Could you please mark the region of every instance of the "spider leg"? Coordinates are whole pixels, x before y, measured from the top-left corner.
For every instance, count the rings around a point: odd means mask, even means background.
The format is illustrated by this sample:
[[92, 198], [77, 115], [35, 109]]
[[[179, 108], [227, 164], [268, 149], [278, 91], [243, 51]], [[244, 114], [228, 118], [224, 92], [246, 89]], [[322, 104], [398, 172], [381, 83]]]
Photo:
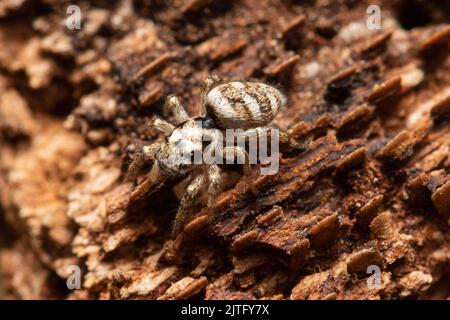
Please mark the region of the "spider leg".
[[125, 180], [126, 181], [134, 180], [136, 177], [139, 171], [145, 163], [146, 162], [150, 160], [153, 160], [156, 153], [159, 149], [160, 148], [160, 144], [159, 143], [155, 143], [148, 146], [146, 146], [142, 148], [140, 153], [135, 157], [129, 167]]
[[157, 118], [152, 121], [149, 124], [150, 127], [153, 127], [162, 133], [166, 136], [170, 136], [175, 128], [173, 125], [168, 122], [158, 118]]
[[272, 134], [273, 130], [277, 130], [278, 134], [279, 142], [290, 147], [294, 149], [303, 149], [306, 147], [305, 146], [299, 143], [288, 134], [280, 130], [267, 126], [265, 127], [261, 127], [249, 129], [244, 131], [244, 135], [248, 138], [248, 137], [265, 138], [270, 135]]
[[161, 170], [159, 166], [157, 161], [155, 161], [146, 179], [140, 184], [136, 187], [130, 195], [130, 201], [134, 201], [146, 194], [152, 189], [153, 192], [161, 187], [168, 177], [168, 175]]
[[201, 97], [200, 116], [205, 116], [206, 114], [206, 96], [211, 89], [220, 84], [224, 81], [223, 79], [216, 75], [210, 75], [205, 78], [205, 79], [202, 86]]
[[189, 115], [188, 114], [175, 95], [169, 95], [165, 103], [163, 108], [165, 112], [169, 111], [174, 115], [175, 121], [177, 125], [189, 119]]
[[214, 204], [216, 195], [217, 195], [219, 188], [221, 174], [219, 166], [216, 164], [211, 164], [213, 165], [209, 165], [207, 171], [209, 183], [208, 188], [208, 201], [207, 205], [210, 209]]
[[305, 147], [304, 145], [299, 143], [289, 135], [289, 134], [282, 131], [279, 131], [279, 139], [281, 143], [287, 145], [292, 148], [295, 149], [305, 149]]
[[188, 211], [191, 207], [195, 200], [195, 199], [202, 188], [204, 184], [205, 180], [205, 174], [198, 174], [192, 181], [187, 188], [181, 200], [174, 222], [172, 229], [172, 237], [175, 238], [180, 232], [185, 222]]
[[235, 158], [240, 159], [243, 165], [244, 170], [244, 174], [247, 176], [251, 176], [251, 164], [250, 164], [248, 152], [246, 150], [239, 146], [227, 146], [223, 148], [223, 153], [226, 160], [230, 160], [234, 161]]

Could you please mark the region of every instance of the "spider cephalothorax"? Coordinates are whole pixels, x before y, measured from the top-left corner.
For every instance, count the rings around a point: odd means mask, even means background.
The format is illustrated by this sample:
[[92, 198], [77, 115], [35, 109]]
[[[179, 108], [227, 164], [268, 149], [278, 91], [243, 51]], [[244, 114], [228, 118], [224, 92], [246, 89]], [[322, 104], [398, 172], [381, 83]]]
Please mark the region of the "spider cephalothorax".
[[[220, 143], [221, 132], [227, 129], [245, 129], [243, 134], [247, 136], [254, 135], [259, 136], [265, 127], [276, 115], [280, 107], [284, 105], [286, 101], [285, 97], [276, 89], [263, 83], [245, 82], [226, 82], [215, 76], [210, 76], [205, 79], [202, 91], [201, 116], [190, 118], [185, 110], [174, 95], [168, 97], [165, 106], [174, 116], [175, 126], [159, 118], [150, 123], [167, 137], [164, 142], [145, 146], [131, 164], [128, 173], [128, 178], [133, 178], [137, 175], [138, 171], [146, 161], [153, 160], [153, 166], [146, 180], [135, 189], [131, 197], [137, 197], [146, 193], [157, 185], [161, 185], [168, 178], [189, 175], [190, 183], [183, 196], [174, 222], [173, 231], [174, 236], [179, 233], [185, 221], [186, 214], [203, 186], [207, 184], [208, 188], [208, 206], [211, 207], [218, 190], [220, 179], [220, 169], [216, 163], [198, 161], [205, 150], [205, 138], [213, 144]], [[225, 146], [221, 151], [220, 156], [226, 159], [239, 157], [244, 165], [244, 171], [246, 175], [250, 174], [250, 165], [247, 151], [240, 146]], [[279, 132], [279, 141], [295, 148], [300, 146], [285, 133]]]

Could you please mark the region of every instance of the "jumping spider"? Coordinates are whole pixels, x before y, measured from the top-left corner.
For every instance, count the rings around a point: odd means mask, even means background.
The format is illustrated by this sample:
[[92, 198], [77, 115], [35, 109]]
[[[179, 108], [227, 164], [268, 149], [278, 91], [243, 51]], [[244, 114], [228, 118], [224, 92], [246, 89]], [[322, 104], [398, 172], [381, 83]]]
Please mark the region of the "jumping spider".
[[[164, 108], [173, 114], [175, 121], [175, 125], [160, 119], [154, 120], [150, 125], [162, 132], [166, 137], [164, 143], [156, 143], [143, 147], [141, 151], [131, 164], [128, 173], [128, 179], [134, 179], [142, 166], [147, 161], [153, 160], [153, 165], [145, 181], [136, 188], [130, 197], [135, 198], [145, 194], [157, 185], [161, 185], [169, 178], [189, 175], [190, 182], [181, 200], [171, 233], [175, 237], [180, 231], [185, 222], [187, 213], [203, 186], [207, 183], [208, 189], [208, 208], [212, 206], [218, 190], [221, 175], [218, 164], [196, 164], [191, 161], [186, 161], [186, 154], [191, 155], [195, 152], [202, 151], [205, 147], [201, 137], [208, 136], [213, 142], [217, 135], [217, 130], [222, 131], [227, 128], [236, 129], [244, 129], [247, 136], [253, 134], [257, 136], [261, 134], [261, 128], [267, 129], [266, 125], [277, 115], [279, 108], [286, 103], [286, 98], [275, 88], [262, 83], [248, 82], [227, 82], [216, 76], [208, 76], [204, 81], [201, 97], [201, 115], [191, 118], [181, 105], [177, 97], [172, 95], [167, 98]], [[228, 159], [238, 157], [244, 160], [244, 174], [248, 176], [251, 171], [247, 151], [241, 147], [235, 146], [223, 148], [223, 158]], [[294, 148], [300, 148], [299, 144], [285, 133], [279, 132], [279, 141]]]

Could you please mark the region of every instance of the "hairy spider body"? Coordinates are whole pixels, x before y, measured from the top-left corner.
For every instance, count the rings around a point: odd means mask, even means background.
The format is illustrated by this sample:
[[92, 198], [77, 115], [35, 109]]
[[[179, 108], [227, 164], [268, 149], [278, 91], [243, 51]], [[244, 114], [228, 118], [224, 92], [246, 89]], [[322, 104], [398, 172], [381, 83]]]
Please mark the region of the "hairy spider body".
[[[185, 222], [187, 213], [205, 184], [208, 192], [208, 208], [214, 204], [214, 198], [218, 191], [220, 180], [220, 170], [218, 165], [214, 163], [206, 163], [195, 161], [195, 154], [202, 154], [205, 149], [204, 136], [218, 144], [218, 132], [227, 129], [246, 129], [243, 134], [247, 136], [253, 135], [260, 136], [263, 127], [275, 117], [281, 106], [285, 104], [286, 99], [277, 89], [261, 83], [241, 82], [226, 82], [215, 76], [210, 76], [205, 79], [202, 91], [201, 116], [190, 118], [175, 96], [169, 96], [164, 107], [173, 113], [175, 126], [161, 119], [154, 120], [151, 125], [163, 133], [166, 137], [164, 142], [145, 146], [131, 164], [128, 171], [128, 179], [135, 178], [139, 170], [145, 162], [153, 160], [153, 165], [147, 177], [131, 194], [132, 199], [137, 198], [162, 185], [167, 179], [175, 177], [189, 176], [190, 182], [181, 200], [171, 234], [175, 237], [180, 231]], [[227, 146], [223, 148], [221, 156], [226, 159], [240, 158], [244, 166], [244, 175], [250, 175], [250, 167], [247, 151], [239, 146]], [[284, 133], [280, 132], [279, 137], [281, 143], [287, 144], [294, 148], [299, 148], [297, 142]]]
[[220, 127], [225, 128], [237, 128], [246, 129], [260, 127], [265, 125], [272, 121], [277, 114], [279, 110], [286, 102], [286, 98], [276, 89], [268, 85], [262, 83], [242, 82], [229, 82], [217, 86], [210, 90], [206, 95], [206, 108], [207, 114], [211, 116]]

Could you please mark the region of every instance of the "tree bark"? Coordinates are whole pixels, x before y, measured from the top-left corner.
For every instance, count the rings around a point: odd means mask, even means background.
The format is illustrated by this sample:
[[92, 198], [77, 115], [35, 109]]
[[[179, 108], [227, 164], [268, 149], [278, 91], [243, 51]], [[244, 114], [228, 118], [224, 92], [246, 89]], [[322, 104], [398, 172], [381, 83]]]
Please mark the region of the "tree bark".
[[[254, 0], [216, 1], [97, 1], [21, 0], [0, 2], [0, 164], [0, 298], [21, 299], [432, 299], [449, 299], [450, 224], [450, 6], [439, 1], [377, 1], [381, 12], [381, 30], [369, 30], [367, 8], [374, 1], [258, 1]], [[141, 147], [163, 139], [159, 133], [148, 129], [147, 123], [155, 117], [170, 119], [162, 110], [166, 96], [176, 94], [191, 116], [198, 115], [202, 80], [211, 73], [232, 80], [252, 80], [275, 85], [286, 94], [289, 101], [272, 123], [291, 134], [306, 150], [281, 149], [279, 173], [262, 177], [257, 164], [248, 178], [238, 166], [222, 166], [221, 191], [212, 210], [206, 208], [206, 196], [200, 196], [181, 235], [171, 240], [171, 224], [187, 183], [173, 180], [137, 199], [129, 197], [150, 169], [151, 162], [140, 174], [136, 183], [124, 181], [127, 169]], [[67, 6], [78, 4], [82, 17], [80, 30], [67, 27]], [[80, 270], [80, 289], [67, 284], [75, 277]]]

